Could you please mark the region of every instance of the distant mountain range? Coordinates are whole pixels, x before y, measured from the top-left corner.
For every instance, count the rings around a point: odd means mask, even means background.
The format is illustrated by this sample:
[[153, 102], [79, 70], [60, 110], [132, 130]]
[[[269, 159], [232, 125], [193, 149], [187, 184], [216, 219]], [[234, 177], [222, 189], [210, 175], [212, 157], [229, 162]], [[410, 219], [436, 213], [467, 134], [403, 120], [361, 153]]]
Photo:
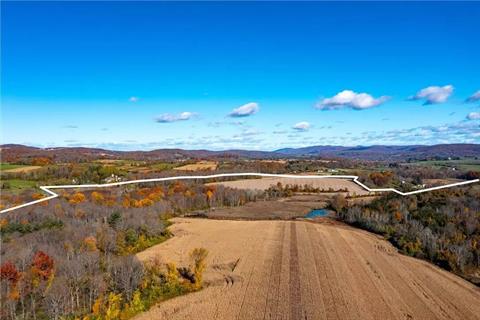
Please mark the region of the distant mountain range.
[[393, 146], [381, 145], [348, 147], [336, 146], [315, 146], [300, 148], [288, 148], [276, 150], [275, 153], [296, 156], [333, 157], [370, 160], [404, 160], [409, 158], [416, 159], [445, 158], [452, 157], [480, 157], [480, 144], [439, 144], [430, 146], [420, 145]]
[[286, 148], [273, 151], [229, 150], [220, 151], [198, 150], [168, 149], [160, 149], [149, 151], [117, 151], [94, 148], [75, 147], [71, 148], [41, 148], [12, 144], [0, 145], [1, 151], [1, 158], [3, 162], [11, 162], [24, 160], [37, 157], [47, 157], [59, 162], [78, 161], [85, 161], [102, 158], [107, 159], [163, 160], [190, 159], [209, 159], [232, 158], [259, 159], [298, 158], [342, 158], [368, 160], [376, 160], [395, 161], [411, 159], [427, 159], [465, 157], [480, 157], [480, 144], [443, 144], [428, 146], [423, 145], [391, 146], [382, 145], [349, 147], [337, 146], [315, 146], [299, 148]]

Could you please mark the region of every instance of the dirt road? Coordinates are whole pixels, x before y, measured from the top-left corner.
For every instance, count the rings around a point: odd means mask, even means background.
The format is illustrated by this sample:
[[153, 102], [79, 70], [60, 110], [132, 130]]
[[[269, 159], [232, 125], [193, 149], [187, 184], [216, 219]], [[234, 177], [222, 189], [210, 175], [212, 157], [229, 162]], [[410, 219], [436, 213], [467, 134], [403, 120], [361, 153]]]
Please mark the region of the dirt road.
[[205, 247], [210, 251], [206, 276], [209, 285], [201, 291], [164, 302], [137, 317], [137, 319], [477, 319], [480, 314], [480, 289], [460, 278], [423, 261], [401, 255], [387, 242], [367, 232], [334, 223], [318, 224], [300, 221], [224, 221], [201, 219], [176, 219], [172, 229], [176, 237], [137, 255], [142, 260], [158, 257], [186, 265], [189, 250], [196, 247]]

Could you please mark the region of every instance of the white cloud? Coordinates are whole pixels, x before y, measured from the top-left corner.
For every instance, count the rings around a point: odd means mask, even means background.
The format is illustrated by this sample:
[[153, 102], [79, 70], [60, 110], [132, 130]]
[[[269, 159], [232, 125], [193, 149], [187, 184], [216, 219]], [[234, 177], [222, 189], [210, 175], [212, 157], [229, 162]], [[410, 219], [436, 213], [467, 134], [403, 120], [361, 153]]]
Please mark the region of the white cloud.
[[467, 115], [467, 119], [472, 120], [479, 120], [480, 118], [480, 112], [472, 112]]
[[475, 102], [480, 101], [480, 90], [479, 90], [476, 92], [465, 101], [469, 102]]
[[447, 101], [447, 100], [454, 91], [454, 87], [451, 85], [447, 85], [442, 87], [438, 86], [430, 86], [419, 91], [414, 96], [410, 97], [410, 100], [425, 100], [425, 105], [432, 104], [442, 103]]
[[382, 96], [378, 98], [375, 98], [369, 94], [365, 93], [357, 93], [351, 90], [343, 90], [334, 96], [330, 98], [326, 98], [317, 103], [316, 108], [322, 110], [331, 110], [340, 109], [348, 107], [358, 110], [368, 109], [379, 105], [387, 101], [390, 98], [386, 96]]
[[250, 102], [250, 103], [245, 104], [235, 109], [227, 115], [233, 117], [246, 117], [254, 114], [258, 112], [259, 110], [259, 106], [258, 104], [254, 102]]
[[134, 103], [139, 101], [139, 97], [133, 96], [129, 98], [129, 101]]
[[298, 131], [308, 131], [310, 127], [310, 124], [308, 122], [304, 121], [303, 121], [295, 124], [292, 128]]
[[192, 117], [196, 115], [196, 113], [190, 112], [183, 112], [181, 113], [176, 115], [174, 114], [166, 113], [159, 116], [155, 119], [156, 122], [161, 123], [168, 123], [172, 122], [188, 120], [192, 118]]

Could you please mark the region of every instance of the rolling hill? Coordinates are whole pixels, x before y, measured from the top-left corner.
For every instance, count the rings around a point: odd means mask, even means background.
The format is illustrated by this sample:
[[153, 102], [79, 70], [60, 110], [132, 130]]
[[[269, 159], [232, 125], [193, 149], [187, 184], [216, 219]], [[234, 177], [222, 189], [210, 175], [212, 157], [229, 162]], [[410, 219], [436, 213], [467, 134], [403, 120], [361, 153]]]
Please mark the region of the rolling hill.
[[346, 147], [342, 146], [313, 146], [301, 148], [285, 148], [272, 151], [232, 150], [216, 151], [204, 150], [158, 149], [150, 151], [119, 151], [96, 148], [74, 147], [40, 148], [14, 144], [5, 144], [0, 146], [1, 156], [3, 162], [25, 161], [37, 157], [47, 157], [57, 162], [84, 161], [96, 159], [120, 159], [153, 160], [210, 159], [233, 159], [237, 158], [250, 159], [302, 158], [343, 158], [367, 160], [394, 161], [413, 159], [440, 159], [462, 157], [480, 157], [480, 144], [442, 144], [429, 146], [425, 145], [390, 146], [382, 145]]

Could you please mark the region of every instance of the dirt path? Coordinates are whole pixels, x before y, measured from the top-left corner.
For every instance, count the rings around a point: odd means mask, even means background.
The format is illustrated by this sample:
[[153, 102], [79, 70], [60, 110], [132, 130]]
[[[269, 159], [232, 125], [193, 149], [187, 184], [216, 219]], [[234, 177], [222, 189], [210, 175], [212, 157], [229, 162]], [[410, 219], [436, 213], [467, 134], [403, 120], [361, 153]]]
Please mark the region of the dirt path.
[[480, 314], [480, 289], [461, 279], [426, 262], [401, 255], [387, 242], [367, 232], [336, 224], [320, 224], [298, 221], [225, 221], [201, 219], [176, 219], [172, 229], [176, 237], [137, 255], [143, 261], [154, 257], [183, 264], [187, 263], [188, 252], [194, 247], [204, 247], [209, 250], [208, 265], [205, 278], [209, 285], [199, 292], [169, 300], [140, 315], [135, 319], [465, 319], [477, 319]]

